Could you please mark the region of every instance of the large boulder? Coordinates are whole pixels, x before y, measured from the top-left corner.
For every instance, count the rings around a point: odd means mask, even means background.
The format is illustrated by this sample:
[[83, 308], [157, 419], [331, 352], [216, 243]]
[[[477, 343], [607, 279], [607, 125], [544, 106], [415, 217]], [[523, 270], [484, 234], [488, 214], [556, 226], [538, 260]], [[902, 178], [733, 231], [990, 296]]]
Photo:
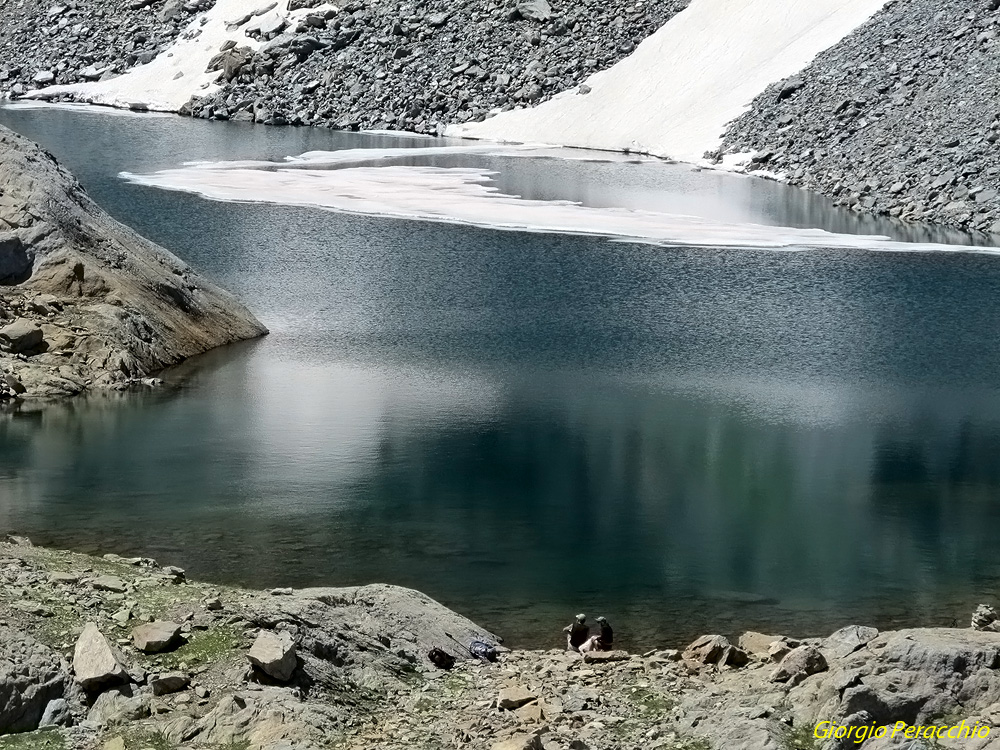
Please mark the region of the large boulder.
[[0, 232], [0, 284], [16, 284], [29, 277], [32, 266], [33, 258], [28, 247], [18, 233], [11, 231], [9, 232]]
[[287, 632], [276, 633], [269, 631], [262, 631], [256, 639], [248, 654], [249, 661], [273, 679], [283, 682], [290, 680], [297, 666], [298, 661], [295, 649], [293, 637]]
[[792, 650], [786, 655], [772, 674], [770, 678], [772, 682], [786, 682], [790, 680], [799, 681], [811, 675], [824, 671], [828, 668], [827, 662], [820, 650], [813, 646], [804, 645]]
[[523, 0], [516, 5], [517, 14], [524, 19], [539, 22], [544, 22], [549, 20], [552, 16], [552, 9], [547, 0]]
[[127, 674], [117, 653], [95, 624], [91, 622], [86, 624], [77, 641], [74, 652], [73, 667], [76, 681], [86, 690], [95, 691], [105, 686], [125, 681]]
[[69, 687], [68, 665], [57, 653], [25, 634], [0, 625], [0, 735], [11, 733], [31, 731], [38, 728], [48, 707], [52, 702], [62, 699]]
[[682, 657], [686, 662], [702, 665], [719, 667], [740, 667], [748, 664], [749, 658], [746, 652], [730, 643], [728, 639], [720, 635], [704, 635], [695, 640], [684, 650]]
[[18, 319], [0, 329], [0, 347], [12, 353], [26, 353], [36, 350], [43, 342], [43, 332], [37, 324], [24, 319]]

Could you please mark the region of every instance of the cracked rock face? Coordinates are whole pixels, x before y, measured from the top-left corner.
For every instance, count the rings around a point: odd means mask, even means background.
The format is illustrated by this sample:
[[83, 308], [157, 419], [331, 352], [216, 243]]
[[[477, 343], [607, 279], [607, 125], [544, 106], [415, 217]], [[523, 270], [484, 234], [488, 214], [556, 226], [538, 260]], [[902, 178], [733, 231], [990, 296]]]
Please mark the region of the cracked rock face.
[[57, 652], [39, 643], [29, 636], [0, 625], [0, 734], [29, 731], [38, 727], [49, 704], [62, 698], [69, 688], [68, 666]]
[[266, 333], [266, 329], [233, 297], [201, 277], [174, 256], [114, 220], [90, 200], [76, 180], [38, 146], [0, 126], [0, 399], [68, 396], [89, 390], [122, 389], [157, 371], [215, 347]]

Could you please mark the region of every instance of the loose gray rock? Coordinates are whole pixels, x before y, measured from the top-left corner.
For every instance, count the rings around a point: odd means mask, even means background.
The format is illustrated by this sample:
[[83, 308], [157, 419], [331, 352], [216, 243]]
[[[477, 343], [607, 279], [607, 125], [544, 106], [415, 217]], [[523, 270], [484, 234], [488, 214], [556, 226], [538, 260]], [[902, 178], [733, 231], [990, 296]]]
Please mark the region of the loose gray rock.
[[94, 589], [101, 591], [106, 591], [116, 593], [125, 593], [128, 587], [123, 580], [117, 576], [105, 575], [94, 579], [91, 584]]
[[804, 645], [790, 651], [782, 660], [770, 677], [771, 682], [786, 682], [793, 678], [800, 679], [826, 670], [828, 666], [825, 657], [815, 646]]
[[0, 346], [13, 353], [26, 353], [37, 349], [43, 341], [43, 332], [39, 326], [27, 320], [20, 319], [0, 328]]
[[519, 708], [538, 699], [538, 695], [520, 684], [502, 689], [499, 694], [497, 701], [497, 707], [503, 710], [514, 710]]
[[71, 721], [71, 716], [68, 702], [63, 697], [49, 701], [37, 726], [40, 728], [69, 725]]
[[121, 682], [127, 679], [127, 674], [121, 663], [117, 654], [94, 622], [87, 623], [77, 641], [74, 652], [73, 667], [76, 681], [86, 690], [92, 691], [107, 685]]
[[190, 683], [190, 679], [186, 674], [179, 672], [172, 672], [158, 675], [151, 679], [149, 683], [154, 696], [158, 696], [178, 692], [187, 688]]
[[521, 18], [532, 21], [541, 22], [548, 21], [552, 16], [552, 9], [547, 0], [523, 0], [516, 5], [517, 11]]
[[132, 636], [133, 643], [137, 649], [145, 653], [159, 653], [165, 651], [178, 644], [182, 627], [179, 624], [167, 621], [154, 621], [154, 622], [141, 625], [133, 629]]
[[285, 631], [278, 633], [263, 630], [257, 637], [247, 656], [251, 663], [276, 680], [283, 682], [290, 680], [298, 664], [293, 637]]

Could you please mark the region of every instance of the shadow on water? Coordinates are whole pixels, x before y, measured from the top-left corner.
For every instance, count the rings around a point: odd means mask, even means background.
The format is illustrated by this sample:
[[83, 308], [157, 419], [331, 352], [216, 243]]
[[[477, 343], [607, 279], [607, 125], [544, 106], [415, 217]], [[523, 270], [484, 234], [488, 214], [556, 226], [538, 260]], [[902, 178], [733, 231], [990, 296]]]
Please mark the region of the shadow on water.
[[[625, 645], [676, 644], [697, 632], [779, 628], [797, 634], [820, 633], [851, 622], [953, 624], [1000, 582], [997, 542], [1000, 428], [1000, 267], [991, 255], [782, 252], [640, 247], [588, 238], [512, 233], [268, 206], [215, 203], [122, 183], [118, 171], [152, 171], [192, 159], [272, 158], [321, 149], [401, 144], [399, 140], [298, 129], [246, 128], [173, 119], [148, 120], [0, 110], [0, 119], [40, 140], [76, 171], [98, 202], [243, 298], [273, 331], [267, 338], [207, 354], [165, 374], [166, 388], [0, 411], [0, 526], [47, 543], [89, 551], [145, 554], [186, 567], [192, 575], [256, 586], [391, 582], [419, 588], [523, 645], [558, 645], [560, 628], [576, 611], [608, 615]], [[891, 233], [783, 186], [678, 167], [487, 157], [505, 191], [603, 204], [694, 206], [720, 217]]]

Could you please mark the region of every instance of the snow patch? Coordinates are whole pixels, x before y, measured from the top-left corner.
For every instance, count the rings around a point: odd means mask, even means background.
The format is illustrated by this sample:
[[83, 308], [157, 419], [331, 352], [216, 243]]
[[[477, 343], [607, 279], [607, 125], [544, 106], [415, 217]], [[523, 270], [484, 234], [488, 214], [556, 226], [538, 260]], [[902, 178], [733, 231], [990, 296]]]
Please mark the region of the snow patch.
[[706, 152], [719, 148], [726, 124], [746, 110], [752, 100], [769, 85], [802, 70], [817, 54], [838, 42], [882, 8], [888, 0], [696, 0], [638, 46], [631, 55], [609, 69], [594, 74], [586, 82], [589, 94], [576, 87], [535, 108], [506, 111], [482, 122], [449, 126], [446, 135], [511, 142], [543, 140], [566, 146], [612, 150], [629, 150], [698, 163]]

